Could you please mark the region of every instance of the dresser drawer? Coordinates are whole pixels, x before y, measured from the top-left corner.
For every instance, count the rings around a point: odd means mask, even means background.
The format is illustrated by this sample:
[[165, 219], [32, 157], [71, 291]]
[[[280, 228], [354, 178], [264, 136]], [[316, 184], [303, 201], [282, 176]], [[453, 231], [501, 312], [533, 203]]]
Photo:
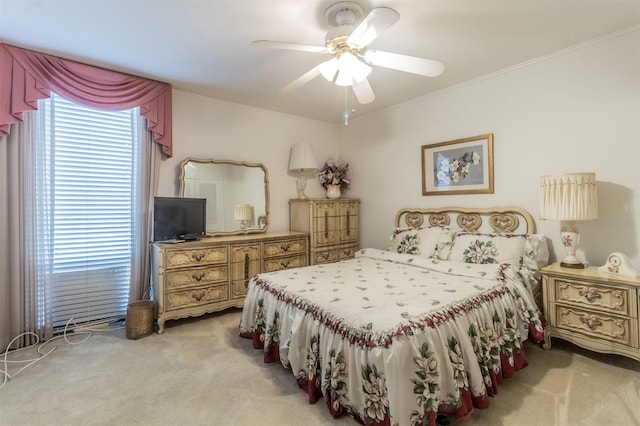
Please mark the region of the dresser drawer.
[[166, 271], [166, 287], [168, 291], [191, 286], [201, 286], [208, 283], [225, 282], [228, 280], [228, 269], [227, 265], [219, 265], [217, 266], [172, 270]]
[[636, 299], [635, 289], [619, 287], [603, 284], [591, 284], [578, 281], [572, 281], [556, 279], [555, 292], [556, 303], [571, 304], [576, 306], [620, 315], [637, 317], [636, 307], [629, 302], [635, 303]]
[[292, 239], [294, 240], [289, 240], [264, 243], [264, 251], [265, 257], [269, 257], [292, 254], [302, 253], [306, 253], [307, 248], [307, 244], [306, 239]]
[[339, 229], [340, 231], [340, 243], [358, 242], [358, 204], [354, 202], [347, 202], [340, 205]]
[[358, 212], [358, 203], [356, 202], [341, 201], [338, 208], [339, 208], [339, 215], [343, 217], [347, 217], [348, 216], [357, 218]]
[[189, 266], [195, 266], [222, 263], [226, 263], [228, 258], [227, 250], [227, 246], [221, 246], [219, 247], [215, 247], [195, 249], [186, 249], [166, 250], [165, 255], [165, 268], [168, 269]]
[[312, 215], [318, 219], [326, 217], [333, 217], [339, 215], [339, 209], [338, 205], [334, 202], [328, 200], [326, 201], [318, 201], [314, 202]]
[[306, 266], [307, 262], [306, 258], [306, 254], [300, 254], [302, 255], [291, 256], [269, 259], [264, 259], [264, 272], [272, 272], [287, 269], [299, 267]]
[[166, 293], [166, 310], [172, 310], [195, 306], [209, 304], [207, 303], [218, 302], [228, 300], [228, 283], [222, 283], [199, 288], [174, 291]]
[[628, 318], [597, 312], [584, 310], [579, 308], [570, 306], [555, 305], [556, 323], [556, 328], [581, 333], [590, 336], [635, 347], [638, 347], [638, 341], [637, 330], [638, 326], [637, 319]]
[[322, 250], [324, 251], [311, 252], [311, 264], [318, 264], [329, 263], [338, 261], [338, 252], [335, 250]]
[[245, 297], [247, 290], [249, 281], [245, 280], [235, 280], [231, 282], [231, 299], [242, 299]]
[[340, 231], [337, 229], [329, 230], [331, 229], [321, 229], [313, 234], [314, 240], [317, 247], [335, 245], [340, 242]]
[[260, 245], [240, 245], [238, 246], [231, 246], [231, 260], [233, 263], [238, 262], [242, 262], [256, 260], [260, 259]]
[[338, 260], [343, 260], [350, 259], [354, 257], [357, 250], [357, 246], [353, 245], [353, 246], [342, 247], [342, 248], [337, 249], [337, 256]]

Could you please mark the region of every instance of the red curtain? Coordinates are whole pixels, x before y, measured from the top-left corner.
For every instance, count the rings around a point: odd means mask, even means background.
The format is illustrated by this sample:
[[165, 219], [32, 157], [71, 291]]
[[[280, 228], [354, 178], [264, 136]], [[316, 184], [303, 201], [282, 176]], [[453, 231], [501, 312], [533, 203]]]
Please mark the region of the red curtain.
[[11, 124], [22, 120], [24, 111], [37, 109], [37, 101], [50, 96], [51, 91], [77, 103], [91, 107], [106, 110], [120, 110], [140, 107], [140, 114], [147, 119], [148, 128], [153, 132], [154, 140], [162, 146], [163, 153], [172, 157], [172, 90], [169, 84], [124, 74], [0, 43], [0, 137], [7, 135]]

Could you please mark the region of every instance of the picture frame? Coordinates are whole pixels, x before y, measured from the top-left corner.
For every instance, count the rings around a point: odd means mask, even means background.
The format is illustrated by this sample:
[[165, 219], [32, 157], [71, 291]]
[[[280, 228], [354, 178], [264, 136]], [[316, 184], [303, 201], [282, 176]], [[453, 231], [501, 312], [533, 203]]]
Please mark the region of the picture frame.
[[421, 146], [422, 170], [422, 195], [478, 194], [494, 193], [493, 161], [493, 133], [438, 143]]

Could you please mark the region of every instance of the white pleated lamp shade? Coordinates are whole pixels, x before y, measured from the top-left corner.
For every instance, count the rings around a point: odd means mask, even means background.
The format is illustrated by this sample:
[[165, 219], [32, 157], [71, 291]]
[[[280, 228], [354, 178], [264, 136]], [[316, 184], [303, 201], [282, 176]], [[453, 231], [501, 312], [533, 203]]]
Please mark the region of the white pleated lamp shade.
[[540, 205], [541, 219], [568, 221], [595, 220], [598, 216], [596, 178], [595, 173], [568, 173], [560, 174], [541, 176]]
[[291, 172], [301, 172], [313, 170], [318, 168], [317, 162], [316, 162], [311, 144], [303, 142], [295, 144], [291, 149], [288, 170]]
[[240, 204], [235, 207], [234, 214], [234, 219], [240, 221], [250, 221], [253, 215], [253, 208], [251, 205], [247, 204]]

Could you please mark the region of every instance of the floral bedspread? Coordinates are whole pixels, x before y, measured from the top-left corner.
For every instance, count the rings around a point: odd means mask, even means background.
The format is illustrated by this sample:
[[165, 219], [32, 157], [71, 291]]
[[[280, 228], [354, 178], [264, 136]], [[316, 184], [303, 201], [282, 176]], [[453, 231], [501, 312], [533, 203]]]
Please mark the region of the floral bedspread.
[[542, 316], [528, 289], [509, 265], [479, 265], [440, 261], [374, 249], [358, 251], [354, 260], [262, 274], [250, 280], [239, 329], [241, 336], [253, 339], [254, 347], [263, 349], [265, 362], [279, 361], [293, 372], [301, 388], [308, 392], [311, 403], [322, 397], [334, 416], [348, 414], [365, 424], [412, 425], [435, 424], [437, 414], [453, 415], [460, 418], [470, 415], [475, 407], [486, 408], [502, 380], [528, 364], [521, 343], [529, 336], [541, 342], [543, 334]]

